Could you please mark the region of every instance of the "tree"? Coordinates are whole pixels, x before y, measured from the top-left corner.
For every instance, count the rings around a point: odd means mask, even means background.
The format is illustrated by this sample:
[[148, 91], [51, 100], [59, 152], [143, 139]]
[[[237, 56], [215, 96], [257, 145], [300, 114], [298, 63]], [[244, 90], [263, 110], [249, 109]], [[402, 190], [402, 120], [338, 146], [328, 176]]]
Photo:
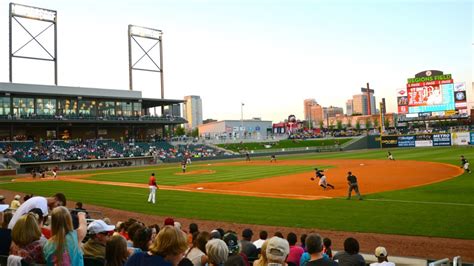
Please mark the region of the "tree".
[[361, 121], [357, 120], [355, 126], [357, 130], [360, 130], [361, 128], [360, 122]]
[[372, 128], [372, 123], [370, 119], [367, 119], [365, 122], [365, 127], [367, 130], [371, 128]]
[[352, 128], [352, 119], [349, 119], [348, 118], [346, 127], [348, 128]]
[[337, 120], [336, 125], [336, 126], [338, 130], [342, 130], [343, 126], [342, 125], [342, 121], [341, 120]]
[[373, 123], [374, 128], [379, 128], [379, 119], [375, 119], [374, 118]]
[[199, 132], [198, 128], [196, 128], [192, 130], [192, 137], [196, 138], [199, 137]]
[[319, 121], [319, 128], [322, 129], [324, 128], [324, 123], [321, 119], [321, 121]]
[[384, 123], [385, 130], [386, 129], [388, 129], [390, 125], [390, 122], [388, 118], [385, 118]]
[[185, 135], [185, 131], [183, 127], [181, 126], [180, 126], [176, 128], [175, 131], [175, 135], [178, 136], [183, 136]]

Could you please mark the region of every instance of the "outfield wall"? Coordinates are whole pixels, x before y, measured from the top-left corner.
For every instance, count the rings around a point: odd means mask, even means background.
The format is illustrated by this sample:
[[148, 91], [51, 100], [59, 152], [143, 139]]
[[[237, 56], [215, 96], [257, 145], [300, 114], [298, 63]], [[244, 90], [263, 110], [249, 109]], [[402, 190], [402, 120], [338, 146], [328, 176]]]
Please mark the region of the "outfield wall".
[[452, 146], [465, 146], [474, 144], [474, 132], [455, 132], [453, 133], [425, 133], [419, 134], [397, 135], [387, 135], [381, 136], [381, 144], [382, 148], [393, 148], [416, 147], [429, 147]]

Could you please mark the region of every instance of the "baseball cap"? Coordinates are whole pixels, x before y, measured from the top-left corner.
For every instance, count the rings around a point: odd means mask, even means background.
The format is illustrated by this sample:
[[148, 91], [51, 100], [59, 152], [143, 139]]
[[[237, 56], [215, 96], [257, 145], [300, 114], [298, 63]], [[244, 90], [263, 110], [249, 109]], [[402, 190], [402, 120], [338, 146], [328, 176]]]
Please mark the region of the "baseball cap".
[[174, 219], [169, 217], [164, 220], [164, 224], [165, 226], [168, 225], [174, 226]]
[[287, 240], [279, 237], [274, 236], [268, 240], [267, 249], [266, 248], [267, 257], [268, 259], [280, 261], [284, 261], [286, 257], [289, 253], [289, 244]]
[[2, 195], [0, 195], [0, 200], [4, 200], [6, 198]]
[[180, 222], [176, 222], [175, 220], [174, 224], [174, 228], [175, 227], [179, 229], [181, 229], [181, 223]]
[[251, 238], [253, 235], [253, 233], [251, 229], [247, 228], [248, 229], [244, 229], [242, 233], [242, 237], [247, 238]]
[[89, 224], [88, 227], [88, 232], [91, 234], [97, 234], [99, 233], [112, 231], [116, 228], [115, 227], [114, 225], [108, 225], [102, 220], [95, 220]]
[[236, 234], [231, 232], [225, 234], [223, 239], [227, 246], [228, 246], [230, 256], [231, 255], [237, 254], [239, 253], [239, 249], [238, 238]]
[[385, 248], [380, 246], [376, 248], [375, 251], [375, 256], [378, 257], [385, 257], [387, 256], [387, 252]]
[[20, 200], [21, 198], [21, 196], [19, 195], [15, 195], [14, 199], [16, 200]]
[[210, 234], [210, 239], [220, 239], [221, 237], [221, 236], [218, 230], [212, 230]]

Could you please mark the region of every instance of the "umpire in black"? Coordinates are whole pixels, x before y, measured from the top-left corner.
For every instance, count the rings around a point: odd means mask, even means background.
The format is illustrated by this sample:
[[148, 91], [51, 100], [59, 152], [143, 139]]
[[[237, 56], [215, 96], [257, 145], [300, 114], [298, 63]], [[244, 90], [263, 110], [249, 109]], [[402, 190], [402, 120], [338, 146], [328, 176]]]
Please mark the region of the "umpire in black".
[[348, 173], [347, 180], [349, 185], [348, 194], [347, 200], [350, 200], [351, 196], [352, 189], [353, 190], [354, 190], [357, 195], [360, 201], [362, 198], [359, 192], [357, 180], [356, 176], [353, 175], [352, 172], [349, 171]]

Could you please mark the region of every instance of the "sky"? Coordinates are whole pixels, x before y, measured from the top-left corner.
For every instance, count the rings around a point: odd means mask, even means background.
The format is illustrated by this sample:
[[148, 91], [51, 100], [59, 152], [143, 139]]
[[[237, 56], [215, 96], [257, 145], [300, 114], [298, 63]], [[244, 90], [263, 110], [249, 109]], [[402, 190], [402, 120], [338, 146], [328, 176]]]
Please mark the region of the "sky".
[[[180, 0], [100, 0], [23, 0], [16, 3], [56, 10], [58, 14], [58, 85], [128, 90], [129, 85], [127, 28], [131, 24], [163, 30], [163, 65], [165, 98], [180, 99], [187, 95], [199, 95], [202, 100], [204, 119], [241, 119], [241, 102], [245, 119], [256, 117], [275, 122], [282, 121], [291, 114], [303, 120], [303, 99], [314, 98], [320, 105], [345, 107], [345, 102], [369, 82], [379, 102], [382, 97], [386, 98], [388, 112], [396, 112], [396, 89], [405, 87], [407, 79], [424, 70], [438, 70], [451, 74], [456, 82], [467, 82], [468, 101], [473, 101], [474, 95], [471, 84], [474, 74], [473, 64], [474, 6], [472, 0], [432, 1], [388, 0], [384, 1], [254, 0]], [[13, 82], [24, 83], [54, 84], [53, 66], [51, 62], [13, 59]], [[8, 15], [9, 1], [0, 0], [0, 82], [9, 82], [8, 48]], [[157, 73], [134, 71], [134, 90], [140, 90], [145, 97], [160, 97], [160, 79]], [[30, 39], [21, 27], [14, 21], [14, 51]], [[31, 42], [17, 54], [44, 56], [44, 52], [35, 42]], [[51, 52], [53, 32], [51, 28], [38, 37]], [[45, 23], [32, 23], [22, 20], [34, 36], [46, 27]], [[134, 63], [141, 55], [138, 46], [133, 45]], [[146, 57], [136, 67], [151, 67]], [[141, 43], [146, 50], [154, 44], [146, 41]], [[155, 47], [150, 53], [156, 56], [159, 50]]]

